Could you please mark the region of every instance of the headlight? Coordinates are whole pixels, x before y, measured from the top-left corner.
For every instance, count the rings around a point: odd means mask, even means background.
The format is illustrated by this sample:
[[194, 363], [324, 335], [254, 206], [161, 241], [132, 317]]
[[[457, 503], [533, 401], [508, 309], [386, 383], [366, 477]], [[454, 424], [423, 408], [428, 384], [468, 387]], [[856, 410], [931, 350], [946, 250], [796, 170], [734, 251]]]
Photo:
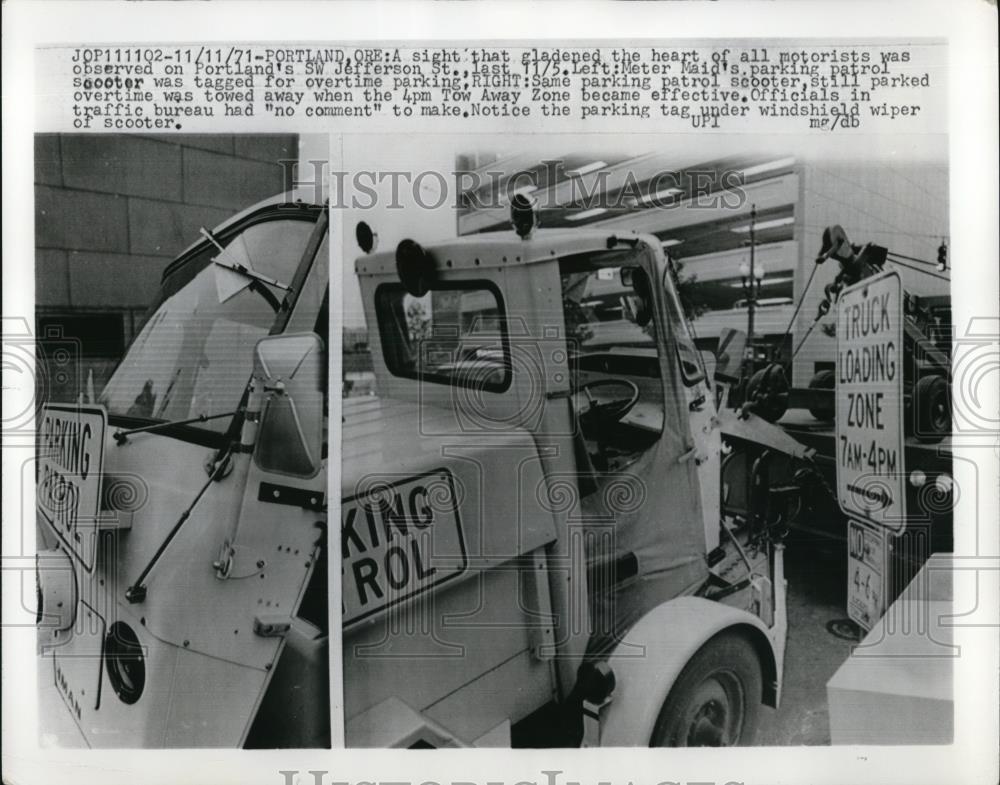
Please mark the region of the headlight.
[[143, 649], [133, 629], [126, 623], [119, 621], [111, 625], [105, 638], [104, 647], [104, 659], [111, 686], [120, 700], [127, 704], [134, 704], [141, 697], [145, 683], [145, 670]]

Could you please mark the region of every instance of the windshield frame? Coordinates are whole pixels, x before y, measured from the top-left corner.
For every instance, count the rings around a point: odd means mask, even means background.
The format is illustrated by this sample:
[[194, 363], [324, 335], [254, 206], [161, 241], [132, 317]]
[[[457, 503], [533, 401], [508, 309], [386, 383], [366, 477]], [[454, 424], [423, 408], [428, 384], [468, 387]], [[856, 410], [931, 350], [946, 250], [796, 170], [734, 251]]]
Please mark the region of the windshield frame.
[[[664, 255], [664, 268], [661, 285], [665, 300], [665, 315], [669, 332], [674, 334], [672, 340], [681, 379], [685, 387], [692, 387], [703, 383], [708, 384], [708, 375], [704, 360], [697, 346], [695, 331], [684, 310], [677, 284], [671, 260]], [[687, 341], [688, 347], [693, 354], [694, 362], [698, 369], [697, 373], [689, 373], [685, 364], [683, 338]]]
[[[212, 236], [223, 244], [253, 226], [279, 220], [295, 220], [312, 223], [313, 227], [303, 253], [296, 266], [289, 292], [284, 297], [268, 331], [269, 335], [280, 333], [284, 328], [299, 299], [299, 289], [308, 276], [329, 227], [328, 206], [302, 203], [281, 203], [266, 205]], [[193, 264], [212, 244], [210, 240], [204, 239], [188, 248], [164, 269], [156, 296], [141, 320], [129, 345], [111, 375], [112, 379], [129, 356], [132, 346], [147, 324], [167, 300], [190, 283], [213, 262], [209, 261], [197, 266]], [[156, 430], [157, 434], [216, 449], [231, 440], [234, 429], [234, 420], [230, 420], [226, 428], [220, 431], [203, 428], [188, 424], [167, 425]], [[136, 428], [170, 421], [162, 418], [149, 418], [113, 413], [108, 411], [108, 423], [121, 428]], [[237, 407], [241, 410], [246, 401], [246, 384]], [[239, 418], [239, 410], [232, 417]]]

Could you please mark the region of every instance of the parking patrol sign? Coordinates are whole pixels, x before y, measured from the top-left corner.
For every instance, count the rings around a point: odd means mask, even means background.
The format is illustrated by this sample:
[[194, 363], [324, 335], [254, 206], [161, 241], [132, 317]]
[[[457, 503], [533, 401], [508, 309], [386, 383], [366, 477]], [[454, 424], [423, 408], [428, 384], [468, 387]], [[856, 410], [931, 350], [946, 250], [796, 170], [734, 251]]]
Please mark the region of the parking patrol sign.
[[358, 622], [463, 574], [469, 565], [450, 472], [441, 469], [430, 473], [401, 480], [373, 482], [368, 492], [344, 500], [342, 506], [342, 618], [345, 626]]
[[836, 466], [838, 502], [843, 513], [851, 518], [864, 520], [898, 534], [906, 527], [905, 501], [903, 376], [904, 366], [902, 289], [898, 273], [886, 272], [845, 289], [840, 296], [837, 327], [836, 402]]
[[50, 405], [42, 409], [38, 434], [39, 442], [38, 456], [39, 462], [37, 493], [38, 508], [62, 542], [89, 573], [94, 569], [100, 501], [104, 440], [107, 418], [105, 410], [101, 407]]

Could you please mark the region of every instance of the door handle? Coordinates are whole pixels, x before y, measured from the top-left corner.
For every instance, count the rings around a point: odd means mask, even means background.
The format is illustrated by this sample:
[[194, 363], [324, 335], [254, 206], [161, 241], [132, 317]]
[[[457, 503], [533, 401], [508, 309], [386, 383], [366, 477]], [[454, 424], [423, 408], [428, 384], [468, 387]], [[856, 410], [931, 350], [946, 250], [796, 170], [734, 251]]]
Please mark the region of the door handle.
[[698, 412], [702, 411], [706, 402], [706, 396], [703, 392], [699, 397], [693, 400], [689, 404], [689, 411], [694, 412]]
[[692, 447], [687, 451], [680, 455], [677, 460], [679, 464], [684, 464], [693, 460], [696, 466], [700, 466], [707, 459], [707, 455], [699, 451], [697, 445]]

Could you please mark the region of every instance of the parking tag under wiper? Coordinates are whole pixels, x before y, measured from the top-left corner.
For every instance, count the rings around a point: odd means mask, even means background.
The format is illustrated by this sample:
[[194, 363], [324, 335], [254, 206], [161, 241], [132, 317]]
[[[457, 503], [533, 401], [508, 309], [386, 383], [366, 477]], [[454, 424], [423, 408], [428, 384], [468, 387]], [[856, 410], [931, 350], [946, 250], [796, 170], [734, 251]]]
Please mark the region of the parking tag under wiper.
[[220, 302], [224, 302], [247, 286], [245, 280], [261, 282], [289, 292], [291, 287], [277, 280], [259, 273], [232, 257], [229, 251], [221, 245], [211, 232], [204, 227], [200, 227], [199, 232], [214, 245], [219, 249], [220, 255], [230, 257], [224, 261], [219, 257], [214, 258], [211, 262], [223, 270], [228, 271], [237, 277], [233, 280], [228, 274], [221, 278], [217, 277], [217, 285]]

